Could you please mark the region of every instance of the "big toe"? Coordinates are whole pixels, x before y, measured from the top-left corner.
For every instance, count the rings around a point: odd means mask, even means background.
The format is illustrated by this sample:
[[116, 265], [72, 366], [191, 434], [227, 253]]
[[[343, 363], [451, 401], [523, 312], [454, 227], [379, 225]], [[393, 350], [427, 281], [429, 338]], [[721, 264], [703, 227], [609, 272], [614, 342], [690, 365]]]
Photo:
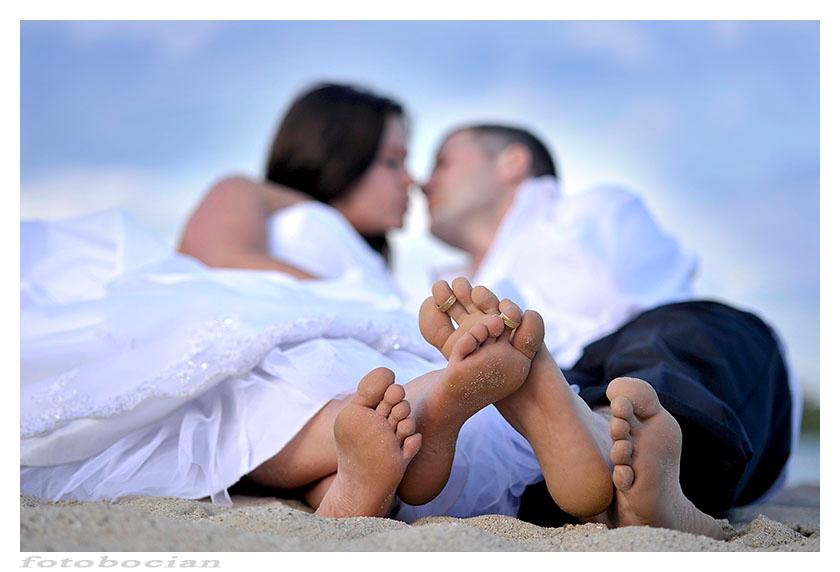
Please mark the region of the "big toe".
[[358, 404], [370, 408], [376, 408], [382, 402], [389, 387], [394, 384], [395, 376], [392, 371], [384, 367], [380, 367], [373, 370], [363, 377], [358, 386], [353, 401]]
[[[424, 339], [440, 351], [444, 352], [446, 343], [454, 332], [454, 328], [451, 317], [448, 313], [440, 311], [434, 297], [429, 296], [421, 305], [419, 313], [419, 327]], [[444, 353], [444, 357], [450, 357]]]
[[645, 381], [637, 378], [623, 377], [612, 380], [608, 386], [606, 394], [611, 403], [618, 401], [620, 404], [622, 398], [627, 400], [632, 404], [633, 414], [640, 419], [646, 419], [651, 417], [661, 410], [661, 405], [655, 390]]

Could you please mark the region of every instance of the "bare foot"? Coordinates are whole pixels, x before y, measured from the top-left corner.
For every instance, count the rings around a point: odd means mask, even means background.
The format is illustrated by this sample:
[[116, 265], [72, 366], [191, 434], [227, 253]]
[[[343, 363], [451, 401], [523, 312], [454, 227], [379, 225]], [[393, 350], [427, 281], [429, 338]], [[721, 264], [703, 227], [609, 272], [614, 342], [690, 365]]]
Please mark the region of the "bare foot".
[[392, 508], [396, 489], [409, 463], [421, 449], [421, 435], [417, 433], [414, 419], [410, 417], [411, 409], [402, 386], [394, 383], [394, 373], [385, 368], [378, 368], [367, 374], [360, 382], [355, 395], [336, 417], [334, 431], [337, 453], [337, 474], [316, 511], [317, 515], [333, 517], [368, 516], [386, 516]]
[[614, 526], [646, 525], [671, 529], [723, 539], [726, 535], [715, 519], [699, 510], [684, 495], [679, 482], [679, 475], [682, 434], [678, 423], [671, 414], [662, 407], [655, 391], [646, 381], [633, 378], [617, 378], [610, 383], [607, 390], [612, 416], [610, 431], [613, 441], [611, 457], [614, 464], [613, 479], [616, 488], [615, 501], [609, 516]]
[[[540, 338], [539, 348], [525, 382], [509, 395], [495, 402], [497, 409], [515, 429], [527, 439], [534, 449], [549, 491], [556, 504], [567, 513], [580, 517], [594, 516], [602, 512], [611, 504], [613, 492], [608, 459], [611, 444], [606, 419], [592, 411], [572, 389]], [[530, 311], [523, 316], [520, 309], [509, 300], [500, 301], [491, 291], [482, 286], [472, 287], [466, 279], [460, 278], [453, 281], [452, 290], [442, 281], [435, 284], [432, 297], [424, 301], [424, 309], [438, 312], [420, 326], [425, 338], [447, 356], [465, 328], [479, 320], [484, 315], [495, 315], [501, 311], [515, 322], [527, 320]], [[448, 299], [454, 290], [457, 301], [448, 312], [460, 327], [454, 331], [449, 316], [436, 309]], [[514, 338], [521, 335], [521, 325], [514, 333]]]
[[[515, 336], [503, 336], [505, 325], [500, 316], [480, 314], [461, 327], [458, 334], [447, 347], [448, 367], [432, 374], [436, 379], [429, 383], [408, 385], [418, 424], [418, 430], [423, 434], [424, 446], [409, 466], [398, 491], [401, 499], [410, 504], [422, 504], [430, 501], [438, 495], [448, 481], [460, 429], [469, 418], [484, 407], [505, 397], [520, 387], [527, 375], [533, 358], [543, 341], [544, 329], [541, 317], [533, 311], [525, 315]], [[424, 304], [420, 312], [421, 330], [435, 327], [441, 316], [447, 319], [434, 305]], [[421, 392], [413, 394], [414, 388], [421, 388]]]

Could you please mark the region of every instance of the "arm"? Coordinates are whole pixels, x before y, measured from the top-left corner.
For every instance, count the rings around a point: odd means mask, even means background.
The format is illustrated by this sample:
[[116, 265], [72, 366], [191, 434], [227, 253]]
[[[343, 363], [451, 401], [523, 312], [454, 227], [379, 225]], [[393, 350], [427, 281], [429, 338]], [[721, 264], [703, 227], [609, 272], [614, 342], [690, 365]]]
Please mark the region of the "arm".
[[290, 189], [260, 184], [242, 177], [230, 177], [217, 182], [207, 194], [187, 222], [178, 250], [182, 253], [196, 258], [211, 267], [221, 267], [279, 271], [301, 279], [311, 279], [315, 277], [297, 268], [274, 259], [269, 255], [267, 247], [266, 224], [270, 213], [308, 199], [303, 195]]

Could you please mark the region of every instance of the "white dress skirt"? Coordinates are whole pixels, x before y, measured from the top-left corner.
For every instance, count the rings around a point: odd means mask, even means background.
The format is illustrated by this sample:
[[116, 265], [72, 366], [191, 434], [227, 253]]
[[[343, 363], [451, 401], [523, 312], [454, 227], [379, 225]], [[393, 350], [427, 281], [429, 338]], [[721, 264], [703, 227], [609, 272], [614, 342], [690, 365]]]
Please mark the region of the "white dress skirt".
[[[367, 372], [382, 365], [393, 370], [400, 384], [446, 364], [419, 334], [416, 315], [402, 310], [399, 294], [382, 261], [332, 208], [308, 202], [275, 216], [268, 227], [273, 254], [327, 279], [302, 282], [275, 272], [208, 269], [193, 259], [176, 254], [121, 211], [107, 211], [71, 220], [21, 223], [21, 491], [43, 498], [89, 500], [135, 495], [172, 496], [229, 504], [228, 488], [277, 452], [330, 400], [349, 395]], [[492, 513], [516, 515], [524, 487], [542, 478], [530, 445], [490, 406], [471, 418], [462, 430], [450, 480], [438, 498], [423, 506], [400, 505], [396, 517], [408, 522], [429, 515], [469, 516]]]

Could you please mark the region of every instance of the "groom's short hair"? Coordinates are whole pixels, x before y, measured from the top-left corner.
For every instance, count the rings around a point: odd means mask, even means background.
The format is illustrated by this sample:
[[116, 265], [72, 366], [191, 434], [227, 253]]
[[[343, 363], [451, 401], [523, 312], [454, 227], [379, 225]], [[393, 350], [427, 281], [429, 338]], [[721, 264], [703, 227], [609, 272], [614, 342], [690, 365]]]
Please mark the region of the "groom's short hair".
[[476, 136], [479, 142], [490, 154], [495, 155], [512, 144], [519, 144], [527, 148], [531, 155], [531, 166], [529, 176], [536, 177], [550, 175], [559, 179], [559, 174], [551, 155], [546, 145], [536, 136], [532, 132], [520, 127], [498, 124], [484, 123], [464, 126], [455, 131], [469, 131]]

